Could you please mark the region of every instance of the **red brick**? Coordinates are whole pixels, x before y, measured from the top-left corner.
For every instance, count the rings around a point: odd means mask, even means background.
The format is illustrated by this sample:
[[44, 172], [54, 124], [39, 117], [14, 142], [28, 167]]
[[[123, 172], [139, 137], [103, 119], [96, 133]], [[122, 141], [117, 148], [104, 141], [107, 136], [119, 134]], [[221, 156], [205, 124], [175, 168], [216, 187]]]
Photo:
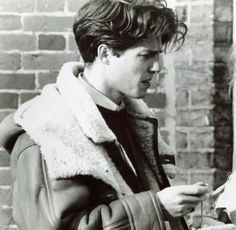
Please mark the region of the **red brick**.
[[223, 65], [226, 61], [226, 57], [231, 46], [231, 44], [225, 44], [227, 45], [223, 44], [217, 44], [219, 45], [215, 46], [214, 50], [215, 58], [215, 62], [218, 63], [223, 63]]
[[188, 31], [186, 37], [186, 42], [189, 41], [189, 43], [193, 41], [198, 42], [212, 42], [214, 36], [213, 27], [209, 27], [209, 25], [201, 24], [190, 24], [188, 27]]
[[11, 185], [11, 177], [10, 170], [9, 168], [3, 169], [0, 168], [0, 186], [2, 185], [6, 186], [4, 185]]
[[199, 106], [201, 107], [205, 105], [211, 105], [213, 103], [213, 99], [214, 91], [212, 88], [207, 88], [203, 87], [200, 89], [192, 90], [191, 93], [191, 104], [194, 106]]
[[158, 126], [160, 127], [164, 127], [165, 125], [165, 119], [167, 115], [166, 114], [164, 111], [160, 111], [159, 109], [152, 108], [154, 109], [151, 109], [152, 112], [155, 118], [157, 118], [158, 122]]
[[34, 1], [30, 0], [22, 0], [19, 2], [18, 2], [15, 0], [0, 0], [0, 12], [15, 12], [19, 13], [26, 12], [33, 12], [34, 8]]
[[208, 4], [204, 4], [200, 5], [192, 5], [190, 17], [190, 22], [193, 23], [202, 23], [210, 25], [212, 21], [213, 10], [213, 3], [212, 5]]
[[189, 138], [190, 142], [190, 147], [191, 149], [196, 151], [197, 149], [214, 148], [215, 144], [214, 131], [210, 130], [201, 130], [199, 131], [191, 131], [190, 134]]
[[23, 26], [24, 30], [29, 31], [43, 31], [58, 32], [56, 31], [63, 32], [68, 32], [72, 31], [72, 27], [74, 19], [74, 17], [64, 16], [24, 16], [23, 19]]
[[77, 60], [77, 53], [49, 53], [47, 54], [37, 53], [35, 54], [25, 54], [23, 57], [23, 59], [22, 64], [24, 69], [31, 70], [35, 69], [38, 70], [56, 70], [60, 69], [62, 65], [66, 62], [70, 61], [74, 61]]
[[0, 15], [0, 30], [17, 30], [21, 29], [21, 16], [9, 15]]
[[0, 74], [0, 89], [35, 89], [35, 75], [33, 74], [19, 74], [15, 73], [17, 74]]
[[233, 151], [231, 145], [232, 147], [232, 142], [230, 147], [224, 147], [223, 145], [216, 148], [215, 159], [215, 164], [214, 166], [218, 169], [219, 169], [227, 171], [231, 171], [232, 169], [232, 159]]
[[225, 63], [216, 63], [215, 62], [213, 71], [214, 77], [214, 82], [216, 86], [217, 87], [221, 87], [225, 85], [227, 80], [227, 74], [226, 76], [227, 71]]
[[37, 49], [36, 48], [36, 37], [32, 35], [12, 34], [4, 34], [0, 35], [0, 50], [20, 50], [24, 51], [26, 50], [28, 51]]
[[4, 150], [0, 148], [0, 168], [1, 166], [5, 167], [10, 165], [10, 155]]
[[215, 13], [214, 11], [215, 19], [216, 21], [227, 22], [228, 22], [232, 21], [233, 5], [232, 6], [233, 2], [232, 0], [223, 0], [225, 1], [219, 0], [215, 0]]
[[2, 122], [5, 117], [11, 113], [13, 112], [10, 111], [0, 111], [0, 124]]
[[177, 6], [175, 9], [178, 16], [178, 19], [185, 22], [187, 21], [187, 15], [188, 17], [187, 10], [187, 6]]
[[166, 142], [168, 145], [169, 143], [169, 132], [165, 130], [160, 130], [161, 136], [165, 143]]
[[226, 127], [228, 126], [221, 126], [223, 127], [217, 126], [215, 129], [215, 140], [216, 144], [214, 144], [218, 147], [226, 147], [226, 146], [230, 147], [232, 146], [233, 136], [233, 130], [232, 126]]
[[193, 62], [206, 63], [212, 62], [214, 61], [213, 46], [213, 41], [209, 41], [205, 42], [202, 42], [197, 45], [195, 44], [197, 43], [191, 43], [192, 55], [192, 60]]
[[192, 52], [191, 48], [186, 46], [185, 44], [181, 49], [174, 53], [173, 56], [175, 64], [175, 65], [179, 66], [177, 65], [183, 66], [183, 65], [187, 67], [190, 65], [191, 65], [192, 56]]
[[58, 35], [39, 35], [39, 46], [38, 44], [39, 50], [64, 50], [66, 44], [64, 36]]
[[232, 171], [233, 170], [218, 170], [220, 169], [216, 170], [214, 174], [215, 178], [213, 179], [215, 179], [213, 185], [214, 188], [216, 188], [223, 184], [228, 178], [228, 177]]
[[177, 121], [177, 126], [197, 127], [202, 127], [206, 126], [211, 125], [211, 121], [212, 119], [211, 114], [211, 110], [209, 109], [197, 109], [195, 110], [178, 110], [177, 112], [176, 123]]
[[214, 107], [214, 111], [213, 111], [211, 119], [212, 121], [212, 125], [217, 126], [221, 126], [223, 127], [228, 126], [232, 127], [233, 118], [232, 117], [232, 108], [229, 104], [226, 108], [226, 106], [218, 106], [218, 105]]
[[33, 98], [38, 95], [40, 94], [38, 93], [21, 93], [20, 96], [20, 104], [22, 104], [27, 101]]
[[18, 104], [18, 94], [12, 93], [0, 93], [0, 108], [5, 108], [16, 109]]
[[229, 93], [229, 87], [227, 86], [222, 86], [224, 87], [216, 88], [215, 87], [214, 97], [214, 101], [213, 99], [214, 104], [224, 106], [226, 107], [231, 106], [232, 101], [230, 100]]
[[21, 65], [20, 60], [20, 54], [16, 53], [0, 53], [0, 69], [5, 70], [16, 70], [20, 69]]
[[37, 0], [36, 3], [36, 11], [41, 12], [53, 12], [64, 11], [65, 1], [63, 0]]
[[0, 208], [3, 205], [11, 206], [12, 204], [12, 189], [11, 187], [7, 188], [8, 187], [4, 188], [1, 188], [0, 186]]
[[178, 130], [177, 132], [176, 130], [176, 146], [177, 150], [182, 149], [186, 149], [188, 146], [188, 136], [187, 132], [182, 131], [184, 132], [182, 132]]
[[189, 95], [188, 90], [179, 89], [177, 92], [176, 105], [177, 107], [186, 108], [189, 106]]
[[164, 71], [156, 75], [156, 77], [153, 77], [151, 81], [150, 82], [151, 84], [149, 90], [156, 93], [159, 89], [160, 92], [162, 88], [163, 90], [165, 87], [164, 81], [166, 74], [165, 76], [166, 72]]
[[166, 76], [166, 72], [163, 66], [163, 71], [162, 71], [158, 74], [156, 78], [153, 78], [152, 82], [154, 83], [153, 85], [153, 89], [154, 88], [157, 90], [161, 89], [165, 90], [166, 86], [165, 80]]
[[204, 85], [208, 84], [212, 82], [212, 76], [207, 71], [201, 72], [201, 69], [192, 70], [191, 68], [187, 68], [183, 69], [176, 68], [176, 82], [177, 86], [186, 87], [190, 88], [190, 87], [198, 85]]
[[79, 0], [81, 1], [75, 0], [68, 0], [67, 3], [68, 10], [72, 12], [77, 12], [82, 5], [88, 1], [89, 0]]
[[212, 190], [212, 185], [214, 184], [215, 174], [214, 176], [214, 171], [210, 171], [209, 169], [205, 170], [198, 170], [198, 168], [196, 172], [196, 170], [191, 172], [190, 175], [190, 183], [193, 184], [199, 182], [207, 183], [209, 185], [209, 189]]
[[58, 75], [58, 71], [51, 71], [53, 72], [45, 73], [39, 73], [38, 78], [39, 87], [40, 89], [44, 87], [46, 84], [55, 83], [56, 81], [56, 79]]
[[78, 48], [75, 41], [74, 35], [70, 35], [69, 38], [69, 50], [77, 51], [78, 49]]
[[[177, 170], [177, 174], [175, 178], [171, 180], [170, 181], [171, 185], [184, 185], [189, 184], [189, 177], [187, 171], [183, 170], [179, 170], [178, 172]], [[177, 161], [177, 165], [178, 167], [178, 163]]]
[[188, 169], [208, 169], [214, 167], [214, 153], [210, 152], [191, 152], [187, 151], [189, 152], [178, 152], [177, 157], [179, 164], [177, 165], [181, 168]]
[[215, 22], [214, 27], [214, 32], [215, 36], [214, 37], [214, 41], [217, 43], [232, 43], [233, 35], [232, 22]]
[[147, 94], [144, 99], [144, 100], [150, 108], [164, 108], [166, 104], [166, 95], [163, 93], [156, 93], [154, 94]]
[[[6, 229], [5, 227], [7, 226], [11, 226], [9, 225], [13, 222], [12, 215], [12, 208], [8, 207], [0, 209], [0, 227], [2, 227], [1, 229]], [[4, 226], [4, 228], [3, 227], [1, 226]]]
[[4, 230], [18, 230], [20, 229], [16, 226], [18, 225], [12, 224], [8, 226], [4, 226]]

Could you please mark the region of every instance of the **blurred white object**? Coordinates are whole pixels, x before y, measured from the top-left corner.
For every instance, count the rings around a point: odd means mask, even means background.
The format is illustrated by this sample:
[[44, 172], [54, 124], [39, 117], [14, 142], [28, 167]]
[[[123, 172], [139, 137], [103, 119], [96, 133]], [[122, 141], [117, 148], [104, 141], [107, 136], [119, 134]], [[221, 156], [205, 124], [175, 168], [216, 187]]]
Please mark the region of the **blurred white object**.
[[225, 210], [233, 224], [236, 224], [236, 198], [235, 200], [236, 194], [236, 171], [233, 173], [232, 173], [224, 185], [224, 188], [220, 193], [216, 201], [215, 207], [215, 211], [218, 216], [223, 210]]

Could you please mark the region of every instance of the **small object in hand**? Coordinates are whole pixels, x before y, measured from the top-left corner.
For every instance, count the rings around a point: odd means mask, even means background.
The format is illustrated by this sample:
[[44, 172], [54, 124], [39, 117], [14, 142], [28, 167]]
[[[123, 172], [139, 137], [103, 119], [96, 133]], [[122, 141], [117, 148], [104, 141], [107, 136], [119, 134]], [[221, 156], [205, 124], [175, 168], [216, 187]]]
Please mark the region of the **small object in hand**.
[[200, 227], [199, 225], [200, 229], [202, 227], [203, 217], [203, 202], [202, 200], [200, 204], [201, 206], [201, 211], [200, 209], [201, 214], [200, 221]]
[[190, 213], [196, 210], [194, 209], [196, 208], [191, 207], [189, 208], [188, 209]]

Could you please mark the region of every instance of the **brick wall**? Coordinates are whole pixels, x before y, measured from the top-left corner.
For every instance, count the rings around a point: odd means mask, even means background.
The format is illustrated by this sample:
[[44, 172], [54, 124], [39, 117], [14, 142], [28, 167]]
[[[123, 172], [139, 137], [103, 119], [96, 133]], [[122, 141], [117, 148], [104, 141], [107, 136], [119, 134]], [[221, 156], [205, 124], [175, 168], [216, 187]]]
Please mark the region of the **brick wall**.
[[[225, 175], [231, 168], [231, 145], [232, 128], [231, 107], [227, 95], [227, 82], [224, 74], [225, 70], [224, 57], [231, 42], [232, 36], [231, 24], [232, 20], [232, 0], [167, 0], [175, 8], [180, 18], [186, 21], [189, 30], [184, 47], [176, 53], [167, 55], [164, 59], [164, 67], [158, 81], [154, 79], [149, 93], [145, 99], [159, 120], [159, 124], [163, 137], [177, 152], [178, 166], [182, 169], [173, 184], [193, 183], [197, 181], [207, 181], [212, 188], [225, 181]], [[8, 114], [13, 111], [22, 103], [37, 95], [45, 84], [55, 81], [59, 68], [64, 62], [78, 59], [76, 48], [71, 31], [74, 13], [85, 0], [20, 0], [20, 5], [18, 0], [0, 0], [0, 121]], [[0, 229], [16, 229], [11, 216], [11, 196], [9, 162], [9, 156], [0, 147]]]
[[[64, 62], [73, 60], [77, 60], [78, 56], [71, 29], [75, 12], [84, 1], [70, 0], [19, 0], [0, 0], [0, 122], [5, 116], [13, 111], [22, 103], [37, 95], [45, 84], [55, 81], [59, 69]], [[0, 152], [0, 229], [13, 229], [17, 226], [15, 226], [11, 216], [11, 198], [9, 162], [9, 156], [1, 147]]]
[[[231, 172], [232, 166], [232, 108], [228, 93], [228, 80], [225, 64], [225, 57], [232, 43], [232, 0], [223, 1], [217, 0], [175, 0], [175, 9], [179, 17], [187, 23], [188, 27], [188, 33], [185, 44], [182, 49], [166, 58], [166, 70], [168, 79], [173, 78], [172, 83], [166, 82], [165, 88], [169, 88], [171, 84], [175, 81], [172, 91], [166, 91], [167, 105], [170, 103], [173, 105], [166, 114], [166, 128], [169, 121], [174, 129], [169, 129], [169, 140], [175, 148], [177, 153], [177, 164], [181, 169], [177, 178], [173, 183], [176, 184], [191, 184], [199, 181], [203, 181], [209, 184], [210, 189], [214, 189], [225, 181], [229, 172]], [[211, 207], [210, 201], [205, 207], [208, 211]], [[172, 69], [168, 68], [172, 65]]]

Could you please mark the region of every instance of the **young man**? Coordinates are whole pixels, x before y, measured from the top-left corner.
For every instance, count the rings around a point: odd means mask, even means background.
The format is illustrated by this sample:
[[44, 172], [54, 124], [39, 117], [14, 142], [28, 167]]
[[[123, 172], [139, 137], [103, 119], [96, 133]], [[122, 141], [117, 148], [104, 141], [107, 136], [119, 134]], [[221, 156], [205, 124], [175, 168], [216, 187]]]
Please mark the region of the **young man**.
[[126, 229], [149, 230], [153, 229], [164, 230], [167, 225], [174, 230], [188, 229], [182, 217], [192, 211], [199, 202], [206, 199], [207, 187], [201, 184], [171, 187], [162, 166], [163, 161], [159, 154], [166, 155], [172, 153], [163, 142], [158, 132], [157, 122], [141, 99], [146, 95], [152, 78], [160, 71], [160, 53], [170, 48], [179, 48], [183, 42], [186, 31], [185, 25], [178, 21], [172, 10], [167, 8], [164, 3], [159, 2], [154, 5], [147, 1], [103, 0], [90, 0], [78, 12], [73, 28], [78, 47], [85, 64], [83, 68], [79, 63], [68, 63], [64, 65], [55, 84], [46, 86], [41, 95], [22, 105], [14, 115], [14, 122], [10, 115], [1, 126], [1, 142], [11, 153], [11, 165], [13, 181], [13, 214], [16, 222], [22, 230], [89, 229]]

